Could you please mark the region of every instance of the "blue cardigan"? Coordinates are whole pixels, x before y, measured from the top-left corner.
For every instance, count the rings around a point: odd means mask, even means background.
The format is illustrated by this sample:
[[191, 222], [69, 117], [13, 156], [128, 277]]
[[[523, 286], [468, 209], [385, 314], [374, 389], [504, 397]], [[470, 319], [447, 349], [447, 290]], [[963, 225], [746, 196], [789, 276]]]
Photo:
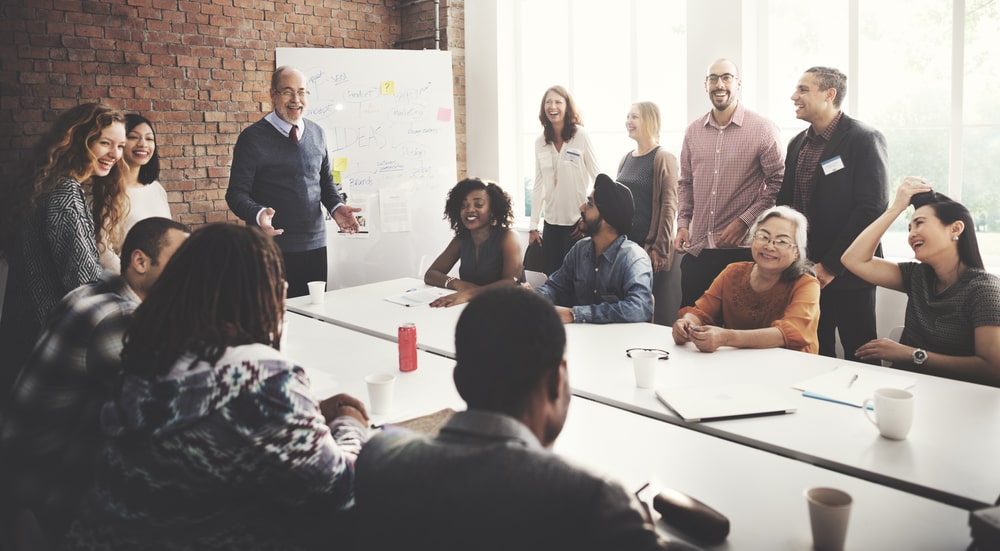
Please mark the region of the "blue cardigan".
[[334, 185], [325, 136], [321, 126], [304, 119], [305, 129], [298, 143], [291, 141], [264, 118], [241, 132], [234, 149], [226, 200], [231, 210], [250, 225], [257, 225], [257, 215], [262, 208], [271, 207], [276, 211], [272, 222], [274, 227], [285, 231], [274, 239], [283, 252], [303, 252], [326, 246], [326, 239], [323, 206], [328, 213], [344, 201]]

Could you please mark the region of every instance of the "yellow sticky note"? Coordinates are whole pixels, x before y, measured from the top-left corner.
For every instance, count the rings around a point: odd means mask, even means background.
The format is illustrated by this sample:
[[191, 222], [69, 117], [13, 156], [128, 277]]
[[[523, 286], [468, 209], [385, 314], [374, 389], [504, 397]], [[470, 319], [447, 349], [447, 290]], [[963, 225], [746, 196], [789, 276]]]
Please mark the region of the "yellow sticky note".
[[348, 167], [348, 158], [344, 158], [334, 158], [333, 169], [334, 171], [339, 172], [346, 171]]
[[333, 179], [334, 183], [339, 184], [341, 183], [341, 175], [340, 171], [333, 171]]
[[387, 81], [382, 81], [380, 87], [382, 95], [394, 95], [394, 81], [389, 80]]

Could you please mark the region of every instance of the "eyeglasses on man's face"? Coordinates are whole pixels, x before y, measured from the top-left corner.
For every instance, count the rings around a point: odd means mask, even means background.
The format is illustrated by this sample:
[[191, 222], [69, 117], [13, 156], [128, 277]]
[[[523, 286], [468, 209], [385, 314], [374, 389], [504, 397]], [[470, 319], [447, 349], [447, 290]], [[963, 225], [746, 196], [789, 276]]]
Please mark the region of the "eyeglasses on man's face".
[[305, 90], [293, 90], [289, 88], [286, 88], [279, 91], [280, 95], [287, 99], [291, 99], [297, 97], [300, 99], [304, 99], [309, 97], [311, 91]]
[[760, 244], [764, 246], [768, 244], [773, 244], [776, 248], [788, 250], [797, 244], [784, 237], [773, 239], [766, 233], [758, 232], [753, 235], [753, 239]]
[[725, 84], [731, 84], [737, 77], [734, 75], [729, 73], [725, 73], [721, 75], [711, 74], [706, 77], [706, 81], [712, 85], [717, 84], [721, 80]]

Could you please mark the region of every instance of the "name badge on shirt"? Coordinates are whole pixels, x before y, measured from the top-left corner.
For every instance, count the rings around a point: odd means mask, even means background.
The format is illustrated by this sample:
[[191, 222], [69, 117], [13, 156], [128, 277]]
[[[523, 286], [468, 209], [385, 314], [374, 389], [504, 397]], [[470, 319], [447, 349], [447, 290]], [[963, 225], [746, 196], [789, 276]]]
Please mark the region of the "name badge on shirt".
[[821, 166], [825, 175], [829, 175], [840, 170], [844, 168], [844, 164], [841, 158], [842, 157], [838, 155], [832, 158], [821, 162]]
[[566, 162], [574, 166], [579, 166], [582, 160], [582, 154], [579, 150], [573, 149], [567, 149], [565, 156], [565, 162]]

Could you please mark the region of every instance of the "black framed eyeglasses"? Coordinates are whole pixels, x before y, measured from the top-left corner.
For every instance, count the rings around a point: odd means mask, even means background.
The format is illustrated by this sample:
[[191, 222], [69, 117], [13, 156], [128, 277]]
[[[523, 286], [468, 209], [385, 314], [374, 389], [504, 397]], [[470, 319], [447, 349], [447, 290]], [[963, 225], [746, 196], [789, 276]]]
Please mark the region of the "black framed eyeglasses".
[[626, 353], [627, 357], [632, 358], [632, 352], [637, 351], [653, 352], [659, 354], [658, 360], [669, 360], [669, 352], [665, 350], [661, 349], [651, 348], [644, 348], [636, 347], [632, 348], [626, 349]]
[[725, 73], [721, 75], [711, 74], [706, 77], [706, 81], [711, 84], [717, 84], [721, 80], [725, 84], [731, 84], [737, 77], [734, 75], [729, 73]]

